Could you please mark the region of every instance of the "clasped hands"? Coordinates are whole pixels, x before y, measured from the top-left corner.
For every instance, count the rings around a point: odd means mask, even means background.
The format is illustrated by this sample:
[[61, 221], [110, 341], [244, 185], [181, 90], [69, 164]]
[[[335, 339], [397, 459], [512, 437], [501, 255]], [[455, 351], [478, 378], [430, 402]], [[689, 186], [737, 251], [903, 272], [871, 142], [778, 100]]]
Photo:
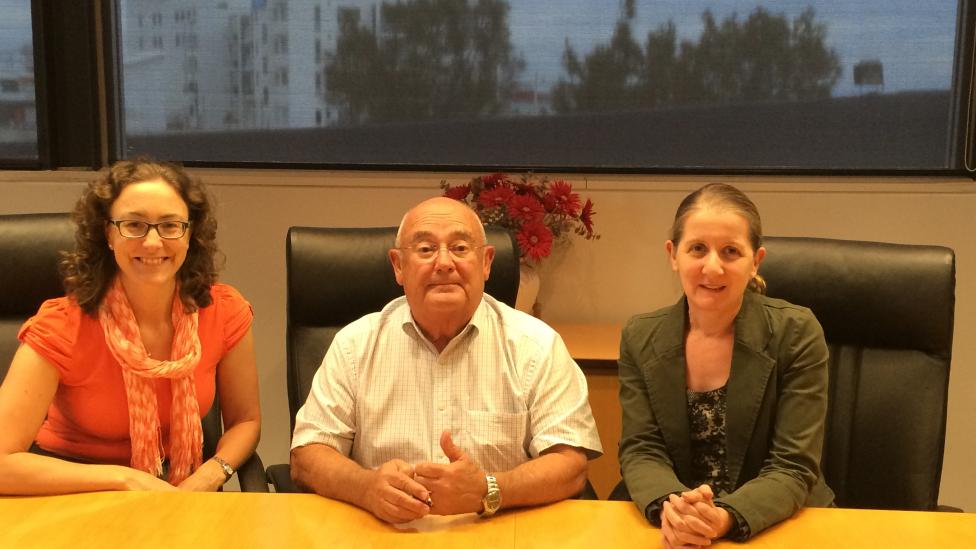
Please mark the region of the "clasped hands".
[[684, 492], [679, 495], [672, 494], [662, 503], [661, 518], [662, 544], [665, 549], [675, 549], [698, 548], [710, 545], [713, 539], [719, 538], [727, 533], [731, 525], [731, 518], [728, 511], [714, 504], [712, 489], [707, 485], [702, 485], [695, 489]]
[[482, 510], [482, 500], [487, 492], [486, 476], [483, 470], [462, 450], [454, 444], [449, 431], [444, 431], [440, 438], [440, 446], [449, 460], [448, 464], [422, 462], [413, 466], [400, 459], [393, 459], [380, 466], [375, 472], [365, 495], [365, 507], [380, 519], [392, 523], [408, 522], [430, 514], [447, 515], [475, 512]]

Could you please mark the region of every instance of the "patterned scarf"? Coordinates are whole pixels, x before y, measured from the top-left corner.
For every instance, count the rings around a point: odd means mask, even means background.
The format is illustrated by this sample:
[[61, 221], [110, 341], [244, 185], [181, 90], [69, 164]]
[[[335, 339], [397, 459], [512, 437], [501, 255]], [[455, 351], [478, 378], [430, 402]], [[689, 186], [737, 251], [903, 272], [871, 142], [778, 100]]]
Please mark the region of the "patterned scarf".
[[175, 294], [172, 309], [174, 332], [170, 357], [180, 357], [169, 361], [161, 361], [150, 358], [142, 341], [137, 322], [120, 280], [117, 276], [100, 307], [99, 316], [107, 345], [121, 367], [127, 395], [131, 446], [131, 466], [159, 477], [162, 475], [162, 449], [157, 398], [154, 388], [154, 378], [171, 378], [172, 400], [170, 418], [170, 483], [177, 485], [201, 464], [203, 438], [199, 408], [194, 383], [194, 372], [201, 356], [201, 346], [198, 333], [198, 313], [185, 314], [178, 288]]

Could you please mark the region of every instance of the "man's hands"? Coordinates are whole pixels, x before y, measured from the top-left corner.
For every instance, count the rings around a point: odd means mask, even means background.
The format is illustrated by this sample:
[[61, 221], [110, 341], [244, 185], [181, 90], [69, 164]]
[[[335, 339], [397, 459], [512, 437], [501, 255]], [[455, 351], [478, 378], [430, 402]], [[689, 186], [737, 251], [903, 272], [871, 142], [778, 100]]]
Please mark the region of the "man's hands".
[[679, 496], [672, 494], [663, 504], [661, 514], [662, 543], [665, 549], [674, 549], [697, 548], [710, 545], [713, 540], [726, 534], [731, 526], [731, 518], [726, 510], [714, 505], [712, 489], [707, 485], [703, 485], [693, 490], [684, 492]]
[[443, 431], [440, 440], [440, 446], [451, 463], [445, 464], [426, 462], [413, 466], [399, 459], [390, 460], [375, 470], [370, 472], [364, 493], [358, 499], [360, 505], [382, 520], [392, 523], [408, 522], [431, 514], [446, 515], [476, 512], [482, 510], [482, 500], [487, 492], [486, 474], [453, 442], [449, 431]]
[[429, 491], [414, 479], [414, 468], [402, 460], [394, 459], [383, 464], [374, 472], [363, 496], [363, 506], [379, 518], [387, 522], [394, 523], [408, 522], [425, 516], [430, 513], [431, 509], [426, 502], [430, 496]]
[[417, 464], [414, 470], [414, 479], [430, 492], [433, 505], [429, 511], [434, 514], [445, 515], [478, 512], [482, 510], [482, 501], [488, 490], [485, 472], [462, 450], [454, 444], [449, 431], [443, 431], [440, 438], [440, 444], [450, 464], [424, 463]]

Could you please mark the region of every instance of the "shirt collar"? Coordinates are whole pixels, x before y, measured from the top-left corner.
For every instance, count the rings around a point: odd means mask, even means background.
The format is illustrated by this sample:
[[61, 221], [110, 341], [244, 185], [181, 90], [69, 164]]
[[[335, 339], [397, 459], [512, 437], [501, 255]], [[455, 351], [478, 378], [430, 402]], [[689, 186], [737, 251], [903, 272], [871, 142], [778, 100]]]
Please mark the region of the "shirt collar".
[[[487, 322], [487, 306], [484, 294], [472, 317], [462, 330], [451, 340], [445, 348], [444, 352], [448, 351], [458, 342], [462, 340], [470, 333], [478, 333], [484, 330]], [[415, 321], [405, 297], [402, 297], [403, 303], [398, 312], [398, 316], [397, 321], [406, 333], [412, 333], [428, 344], [432, 345]]]
[[[762, 298], [750, 290], [746, 290], [741, 307], [735, 319], [735, 341], [756, 352], [762, 352], [766, 347], [771, 334], [771, 328], [768, 321], [763, 312]], [[656, 348], [659, 354], [683, 351], [684, 345], [684, 334], [688, 316], [687, 296], [682, 295], [678, 302], [669, 312], [657, 336]]]

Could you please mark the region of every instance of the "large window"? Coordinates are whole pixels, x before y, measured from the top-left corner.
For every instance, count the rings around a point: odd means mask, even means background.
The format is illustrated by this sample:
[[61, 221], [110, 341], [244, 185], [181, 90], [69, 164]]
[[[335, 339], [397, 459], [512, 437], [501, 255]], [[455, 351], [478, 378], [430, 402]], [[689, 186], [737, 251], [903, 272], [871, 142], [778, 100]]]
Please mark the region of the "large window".
[[0, 0], [0, 76], [0, 164], [35, 163], [38, 157], [37, 132], [37, 112], [36, 107], [31, 4], [29, 0]]
[[[973, 0], [558, 0], [145, 0], [95, 0], [88, 2], [0, 0], [0, 132], [0, 158], [40, 156], [42, 166], [100, 165], [115, 158], [146, 154], [201, 165], [616, 171], [658, 172], [899, 173], [965, 173], [973, 154]], [[39, 51], [31, 56], [31, 6]]]
[[574, 169], [708, 170], [953, 170], [961, 166], [956, 129], [961, 125], [954, 98], [968, 79], [956, 74], [959, 8], [955, 0], [752, 0], [564, 0], [556, 3], [533, 0], [259, 0], [214, 2], [131, 0], [120, 2], [125, 154], [148, 153], [200, 162], [277, 162], [327, 165], [560, 167]]

